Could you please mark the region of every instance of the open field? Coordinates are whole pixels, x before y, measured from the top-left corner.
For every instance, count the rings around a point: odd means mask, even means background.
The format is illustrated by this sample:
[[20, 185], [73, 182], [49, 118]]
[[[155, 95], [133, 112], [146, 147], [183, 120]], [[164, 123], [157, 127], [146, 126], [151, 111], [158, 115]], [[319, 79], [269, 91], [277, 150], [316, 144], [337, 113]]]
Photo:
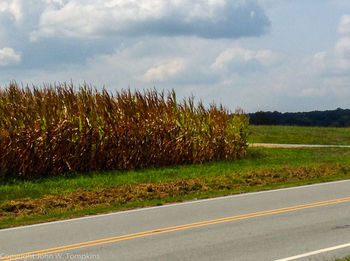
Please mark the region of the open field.
[[295, 144], [313, 144], [346, 145], [350, 145], [350, 128], [343, 128], [321, 127], [310, 127], [288, 126], [265, 126], [249, 125], [250, 135], [248, 139], [249, 143], [272, 143]]
[[0, 227], [5, 227], [96, 213], [101, 213], [114, 210], [161, 204], [197, 198], [201, 198], [290, 186], [341, 179], [350, 178], [350, 149], [276, 149], [250, 148], [246, 158], [241, 160], [225, 161], [169, 167], [128, 171], [115, 171], [95, 173], [70, 175], [27, 181], [15, 179], [9, 180], [3, 180], [0, 186]]

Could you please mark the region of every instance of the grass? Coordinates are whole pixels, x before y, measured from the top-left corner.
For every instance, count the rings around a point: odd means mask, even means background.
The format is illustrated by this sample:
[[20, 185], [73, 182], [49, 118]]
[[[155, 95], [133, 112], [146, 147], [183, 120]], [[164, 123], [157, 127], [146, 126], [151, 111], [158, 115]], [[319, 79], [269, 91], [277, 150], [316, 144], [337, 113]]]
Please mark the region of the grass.
[[248, 141], [251, 143], [274, 143], [297, 144], [319, 144], [350, 145], [350, 128], [317, 127], [309, 127], [287, 126], [257, 126], [251, 125], [250, 128], [251, 135], [249, 137]]
[[348, 256], [348, 257], [336, 259], [332, 261], [350, 261], [350, 256]]
[[314, 164], [350, 163], [350, 149], [326, 149], [322, 148], [318, 149], [278, 149], [250, 148], [245, 159], [237, 161], [222, 161], [203, 164], [184, 165], [171, 167], [158, 168], [127, 171], [118, 171], [98, 172], [83, 174], [72, 174], [47, 178], [43, 178], [36, 180], [20, 180], [16, 179], [8, 180], [3, 180], [0, 184], [0, 202], [27, 197], [35, 199], [50, 194], [61, 194], [85, 190], [96, 190], [115, 187], [130, 184], [135, 184], [164, 182], [189, 178], [199, 178], [217, 176], [248, 170], [266, 169], [279, 166], [300, 166]]
[[[350, 178], [350, 150], [338, 148], [330, 149], [279, 149], [249, 148], [246, 159], [235, 161], [222, 161], [203, 164], [186, 165], [162, 168], [125, 171], [113, 171], [98, 173], [76, 174], [33, 180], [2, 180], [0, 184], [0, 206], [4, 212], [8, 211], [9, 215], [0, 212], [0, 228], [84, 215], [108, 212], [114, 210], [126, 209], [174, 202], [197, 198], [201, 198], [268, 189]], [[96, 195], [106, 195], [104, 201], [96, 201]], [[81, 198], [81, 202], [77, 202], [76, 198]], [[59, 207], [50, 208], [52, 204]], [[36, 209], [45, 210], [39, 213]], [[169, 188], [174, 187], [174, 192]], [[112, 199], [110, 195], [118, 199]]]

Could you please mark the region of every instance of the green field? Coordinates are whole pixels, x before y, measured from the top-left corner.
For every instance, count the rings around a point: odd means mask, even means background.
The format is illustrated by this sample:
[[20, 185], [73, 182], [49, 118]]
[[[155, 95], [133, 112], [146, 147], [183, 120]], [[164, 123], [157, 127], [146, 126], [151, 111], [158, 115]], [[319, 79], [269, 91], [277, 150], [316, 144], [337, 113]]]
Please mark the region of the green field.
[[35, 180], [2, 180], [0, 184], [0, 228], [11, 226], [65, 218], [144, 206], [155, 205], [197, 198], [201, 198], [268, 189], [350, 178], [350, 150], [338, 148], [330, 149], [321, 148], [317, 149], [281, 149], [249, 148], [246, 158], [242, 160], [221, 161], [203, 164], [186, 165], [162, 168], [127, 171], [114, 171], [98, 173], [78, 174], [73, 174]]
[[286, 126], [262, 126], [250, 125], [250, 135], [248, 141], [251, 143], [272, 143], [295, 144], [319, 144], [342, 145], [350, 145], [350, 128], [342, 128], [320, 127], [308, 127]]

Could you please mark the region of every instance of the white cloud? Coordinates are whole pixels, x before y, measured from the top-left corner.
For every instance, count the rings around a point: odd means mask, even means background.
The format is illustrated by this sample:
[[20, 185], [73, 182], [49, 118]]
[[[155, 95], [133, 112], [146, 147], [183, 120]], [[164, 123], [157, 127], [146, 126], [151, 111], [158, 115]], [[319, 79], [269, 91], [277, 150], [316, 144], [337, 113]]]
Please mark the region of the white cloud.
[[7, 48], [0, 49], [0, 66], [5, 66], [19, 63], [21, 60], [21, 55], [15, 52], [14, 49], [5, 47]]
[[327, 52], [322, 51], [324, 52], [319, 52], [313, 55], [312, 65], [315, 72], [320, 72], [325, 70], [327, 66], [326, 58], [327, 60], [328, 56], [327, 58]]
[[313, 57], [312, 66], [315, 73], [319, 75], [323, 75], [325, 77], [338, 77], [344, 75], [349, 75], [350, 71], [350, 38], [346, 37], [342, 37], [336, 42], [334, 48], [330, 50], [316, 53]]
[[275, 60], [276, 56], [271, 50], [252, 50], [246, 49], [239, 47], [235, 47], [227, 49], [219, 54], [214, 62], [211, 67], [215, 69], [220, 69], [224, 68], [230, 64], [233, 63], [242, 63], [254, 60], [258, 61], [264, 65], [266, 65], [270, 64]]
[[338, 27], [338, 33], [343, 35], [335, 42], [335, 46], [331, 49], [326, 51], [316, 53], [313, 58], [313, 63], [312, 61], [314, 71], [316, 74], [324, 76], [327, 80], [327, 77], [333, 77], [334, 82], [337, 78], [340, 81], [344, 76], [347, 77], [350, 75], [350, 36], [345, 35], [350, 33], [350, 15], [343, 15], [340, 19]]
[[338, 32], [342, 34], [349, 34], [350, 32], [350, 15], [344, 15], [343, 17], [342, 15], [338, 28]]
[[0, 3], [0, 14], [3, 13], [9, 13], [15, 20], [17, 22], [21, 20], [23, 16], [22, 11], [22, 7], [21, 0], [2, 0]]
[[48, 4], [57, 4], [62, 6], [64, 4], [63, 0], [43, 0]]
[[31, 33], [30, 37], [32, 41], [37, 39], [39, 36], [60, 37], [64, 36], [73, 37], [85, 36], [88, 35], [93, 36], [96, 31], [105, 23], [107, 27], [110, 25], [107, 14], [100, 10], [97, 6], [89, 5], [80, 5], [71, 1], [62, 6], [48, 6], [42, 14], [40, 18], [39, 31], [35, 31]]
[[[333, 48], [328, 50], [319, 52], [314, 55], [309, 63], [307, 63], [301, 68], [305, 68], [304, 76], [301, 78], [308, 78], [313, 81], [300, 91], [300, 95], [312, 97], [312, 96], [327, 97], [332, 97], [342, 103], [350, 96], [350, 37], [344, 35], [336, 41]], [[350, 15], [346, 15], [341, 17], [338, 27], [338, 33], [343, 34], [350, 34]], [[313, 64], [310, 68], [309, 64]]]
[[261, 6], [255, 1], [242, 0], [238, 1], [222, 0], [149, 0], [72, 0], [65, 2], [56, 0], [57, 5], [49, 4], [41, 16], [38, 30], [33, 31], [31, 37], [33, 41], [41, 37], [93, 37], [111, 34], [134, 36], [143, 35], [164, 35], [168, 36], [187, 35], [194, 35], [206, 38], [235, 38], [247, 36], [258, 36], [264, 34], [269, 29], [270, 23]]
[[340, 38], [336, 44], [335, 49], [336, 54], [341, 58], [349, 58], [350, 60], [350, 38], [346, 37], [342, 37], [344, 38]]
[[162, 81], [172, 77], [185, 70], [186, 66], [185, 60], [180, 58], [169, 61], [168, 61], [152, 67], [148, 69], [146, 73], [142, 76], [142, 79], [148, 82], [155, 81]]

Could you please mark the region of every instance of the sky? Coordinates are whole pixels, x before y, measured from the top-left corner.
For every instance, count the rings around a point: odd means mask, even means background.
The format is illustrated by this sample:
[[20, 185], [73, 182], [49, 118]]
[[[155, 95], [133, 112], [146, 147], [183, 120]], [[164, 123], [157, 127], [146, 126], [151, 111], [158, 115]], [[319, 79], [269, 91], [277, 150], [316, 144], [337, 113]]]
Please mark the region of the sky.
[[140, 90], [154, 88], [160, 91], [175, 90], [179, 98], [193, 96], [207, 104], [222, 104], [232, 111], [240, 108], [247, 112], [275, 110], [285, 112], [323, 110], [340, 108], [350, 108], [350, 0], [345, 0], [0, 0], [0, 85], [2, 89], [12, 81], [25, 85], [39, 85], [72, 82], [76, 85], [87, 83], [98, 89], [105, 88], [112, 92], [127, 88]]

